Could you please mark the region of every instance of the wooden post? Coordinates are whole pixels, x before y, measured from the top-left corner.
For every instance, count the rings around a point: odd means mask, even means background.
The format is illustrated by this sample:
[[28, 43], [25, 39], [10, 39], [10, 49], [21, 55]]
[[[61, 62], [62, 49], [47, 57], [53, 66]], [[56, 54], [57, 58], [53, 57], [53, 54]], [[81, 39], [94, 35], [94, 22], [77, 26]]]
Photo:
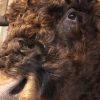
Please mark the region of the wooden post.
[[[14, 1], [16, 0], [0, 0], [0, 16], [2, 16], [6, 13], [7, 9], [8, 6]], [[7, 35], [7, 27], [0, 27], [0, 46], [5, 39]], [[4, 26], [6, 26], [5, 24]]]
[[7, 8], [8, 2], [8, 0], [0, 0], [0, 14], [1, 16], [5, 14]]
[[[9, 0], [0, 0], [0, 16], [3, 16], [5, 13], [7, 9], [8, 1]], [[1, 45], [5, 38], [7, 34], [7, 27], [0, 27], [0, 45]]]

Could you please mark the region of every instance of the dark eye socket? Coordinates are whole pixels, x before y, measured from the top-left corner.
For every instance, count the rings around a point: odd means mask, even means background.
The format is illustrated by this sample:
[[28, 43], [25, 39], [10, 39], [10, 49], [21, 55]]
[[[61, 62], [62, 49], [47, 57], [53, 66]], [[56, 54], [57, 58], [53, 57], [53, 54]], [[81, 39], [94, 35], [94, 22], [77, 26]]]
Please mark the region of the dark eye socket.
[[70, 12], [72, 13], [69, 13], [68, 17], [69, 19], [74, 20], [78, 17], [77, 16], [75, 12]]

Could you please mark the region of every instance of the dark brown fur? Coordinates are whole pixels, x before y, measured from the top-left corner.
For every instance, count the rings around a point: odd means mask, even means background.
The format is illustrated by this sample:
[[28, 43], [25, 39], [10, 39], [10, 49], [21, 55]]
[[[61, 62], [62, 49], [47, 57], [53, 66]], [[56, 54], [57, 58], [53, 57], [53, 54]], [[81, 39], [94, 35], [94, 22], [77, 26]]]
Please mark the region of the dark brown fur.
[[[100, 1], [92, 0], [20, 0], [13, 3], [10, 8], [8, 12], [5, 16], [9, 23], [8, 35], [3, 45], [2, 46], [0, 55], [1, 71], [4, 71], [10, 77], [20, 76], [25, 77], [28, 81], [32, 77], [32, 82], [29, 81], [26, 83], [27, 85], [33, 82], [32, 87], [33, 91], [28, 91], [28, 93], [34, 95], [28, 95], [25, 97], [22, 95], [27, 91], [23, 90], [19, 95], [19, 100], [100, 100]], [[71, 22], [71, 24], [67, 21], [65, 24], [66, 14], [71, 8], [75, 9], [81, 19], [77, 21], [74, 29]], [[64, 28], [67, 24], [66, 30], [70, 26], [70, 31], [64, 33]]]

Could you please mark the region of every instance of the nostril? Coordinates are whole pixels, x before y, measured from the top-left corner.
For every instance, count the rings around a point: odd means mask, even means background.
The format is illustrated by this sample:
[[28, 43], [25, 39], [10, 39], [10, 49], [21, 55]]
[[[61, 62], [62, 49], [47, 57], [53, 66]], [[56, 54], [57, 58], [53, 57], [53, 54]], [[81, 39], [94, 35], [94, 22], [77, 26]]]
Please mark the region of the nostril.
[[9, 92], [12, 96], [13, 95], [20, 93], [23, 89], [25, 85], [27, 82], [27, 78], [23, 78], [13, 89]]

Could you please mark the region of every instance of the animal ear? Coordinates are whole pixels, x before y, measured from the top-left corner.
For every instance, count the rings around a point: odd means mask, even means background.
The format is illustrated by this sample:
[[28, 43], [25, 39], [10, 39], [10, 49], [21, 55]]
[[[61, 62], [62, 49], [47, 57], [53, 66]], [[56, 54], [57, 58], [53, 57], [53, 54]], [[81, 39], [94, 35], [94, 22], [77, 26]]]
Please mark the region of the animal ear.
[[5, 18], [6, 17], [0, 16], [0, 26], [8, 26], [9, 24]]

